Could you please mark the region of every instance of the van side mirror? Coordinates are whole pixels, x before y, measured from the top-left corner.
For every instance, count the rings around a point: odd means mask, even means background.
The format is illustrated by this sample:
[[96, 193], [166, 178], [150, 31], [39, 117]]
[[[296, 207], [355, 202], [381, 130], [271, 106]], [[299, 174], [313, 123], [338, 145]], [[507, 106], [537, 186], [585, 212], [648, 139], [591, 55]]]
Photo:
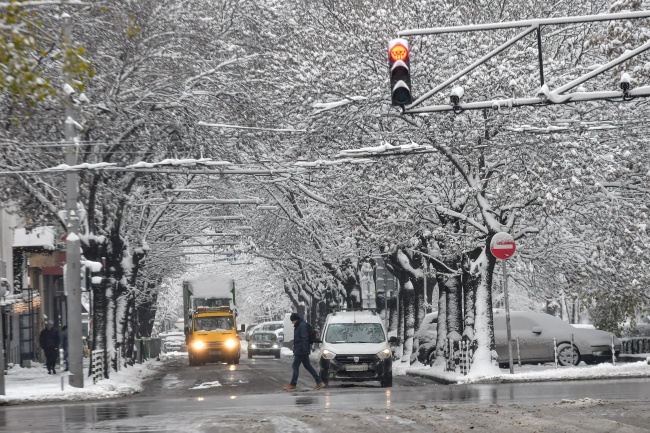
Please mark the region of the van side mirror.
[[389, 344], [397, 344], [398, 340], [396, 336], [391, 336], [388, 341]]
[[541, 334], [542, 332], [542, 331], [541, 327], [537, 326], [533, 326], [532, 328], [532, 332], [536, 334]]

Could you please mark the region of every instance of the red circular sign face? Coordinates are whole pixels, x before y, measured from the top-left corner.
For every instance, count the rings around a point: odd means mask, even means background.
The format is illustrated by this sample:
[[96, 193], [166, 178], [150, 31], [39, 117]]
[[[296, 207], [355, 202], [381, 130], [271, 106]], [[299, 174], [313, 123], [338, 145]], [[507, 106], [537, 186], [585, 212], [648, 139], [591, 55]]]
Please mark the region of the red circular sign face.
[[398, 44], [394, 46], [391, 49], [389, 54], [392, 61], [405, 60], [408, 56], [408, 49], [402, 45]]
[[516, 248], [516, 244], [514, 240], [510, 234], [503, 232], [499, 232], [493, 236], [490, 245], [490, 251], [494, 257], [500, 259], [505, 260], [513, 256], [515, 252]]

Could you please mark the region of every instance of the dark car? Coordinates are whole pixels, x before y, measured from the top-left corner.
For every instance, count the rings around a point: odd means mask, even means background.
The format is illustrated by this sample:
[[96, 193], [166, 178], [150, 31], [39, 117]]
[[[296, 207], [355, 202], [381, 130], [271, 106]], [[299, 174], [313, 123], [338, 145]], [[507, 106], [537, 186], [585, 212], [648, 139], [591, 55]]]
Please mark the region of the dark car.
[[274, 332], [253, 332], [250, 337], [250, 340], [248, 344], [248, 358], [250, 359], [258, 355], [268, 355], [275, 356], [275, 358], [280, 358], [281, 345], [278, 341], [277, 336]]
[[[561, 366], [576, 365], [582, 360], [587, 364], [612, 361], [612, 339], [613, 337], [615, 356], [621, 351], [621, 341], [610, 332], [592, 329], [577, 328], [559, 318], [545, 313], [527, 312], [510, 312], [513, 363], [517, 363], [518, 359], [517, 344], [516, 340], [519, 339], [519, 354], [522, 363], [543, 363], [555, 361], [555, 344], [557, 348], [557, 361]], [[508, 366], [509, 358], [507, 342], [506, 315], [504, 311], [494, 311], [494, 331], [498, 361], [501, 366]], [[573, 351], [571, 344], [573, 336]]]

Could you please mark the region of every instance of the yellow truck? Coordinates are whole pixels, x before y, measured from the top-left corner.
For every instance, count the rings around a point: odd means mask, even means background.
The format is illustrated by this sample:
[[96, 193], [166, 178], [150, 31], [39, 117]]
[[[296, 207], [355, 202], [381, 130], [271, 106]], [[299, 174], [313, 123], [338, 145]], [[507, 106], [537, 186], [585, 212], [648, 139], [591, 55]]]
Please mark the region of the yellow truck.
[[234, 280], [213, 275], [207, 275], [183, 281], [184, 327], [188, 351], [189, 365], [196, 366], [211, 362], [226, 362], [230, 364], [239, 364], [240, 356], [240, 343], [237, 330]]

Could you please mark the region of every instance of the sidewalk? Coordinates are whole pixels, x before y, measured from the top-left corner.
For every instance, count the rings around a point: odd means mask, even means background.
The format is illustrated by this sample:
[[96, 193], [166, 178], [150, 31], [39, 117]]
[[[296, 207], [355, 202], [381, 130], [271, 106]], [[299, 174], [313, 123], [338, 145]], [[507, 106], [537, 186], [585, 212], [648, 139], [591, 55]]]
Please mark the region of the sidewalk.
[[112, 398], [134, 394], [143, 390], [143, 382], [156, 375], [158, 370], [164, 367], [167, 361], [179, 356], [188, 356], [175, 352], [161, 355], [160, 361], [152, 360], [123, 369], [118, 372], [111, 372], [110, 379], [104, 379], [93, 385], [92, 378], [87, 376], [89, 359], [84, 358], [84, 388], [74, 388], [68, 384], [68, 372], [58, 372], [54, 375], [48, 375], [44, 364], [32, 363], [32, 368], [23, 368], [16, 366], [11, 367], [5, 376], [5, 396], [0, 395], [0, 405], [10, 405], [24, 403], [90, 400]]
[[616, 364], [608, 363], [593, 365], [587, 365], [582, 362], [576, 367], [561, 367], [555, 368], [555, 364], [546, 364], [514, 366], [514, 374], [510, 374], [509, 369], [499, 369], [501, 374], [491, 374], [471, 373], [465, 376], [457, 372], [450, 372], [444, 371], [442, 366], [429, 367], [418, 363], [410, 366], [404, 366], [397, 363], [393, 363], [393, 374], [397, 376], [404, 375], [423, 377], [445, 384], [489, 383], [520, 382], [609, 379], [614, 378], [637, 378], [650, 377], [650, 353], [645, 354], [623, 355], [618, 358]]

